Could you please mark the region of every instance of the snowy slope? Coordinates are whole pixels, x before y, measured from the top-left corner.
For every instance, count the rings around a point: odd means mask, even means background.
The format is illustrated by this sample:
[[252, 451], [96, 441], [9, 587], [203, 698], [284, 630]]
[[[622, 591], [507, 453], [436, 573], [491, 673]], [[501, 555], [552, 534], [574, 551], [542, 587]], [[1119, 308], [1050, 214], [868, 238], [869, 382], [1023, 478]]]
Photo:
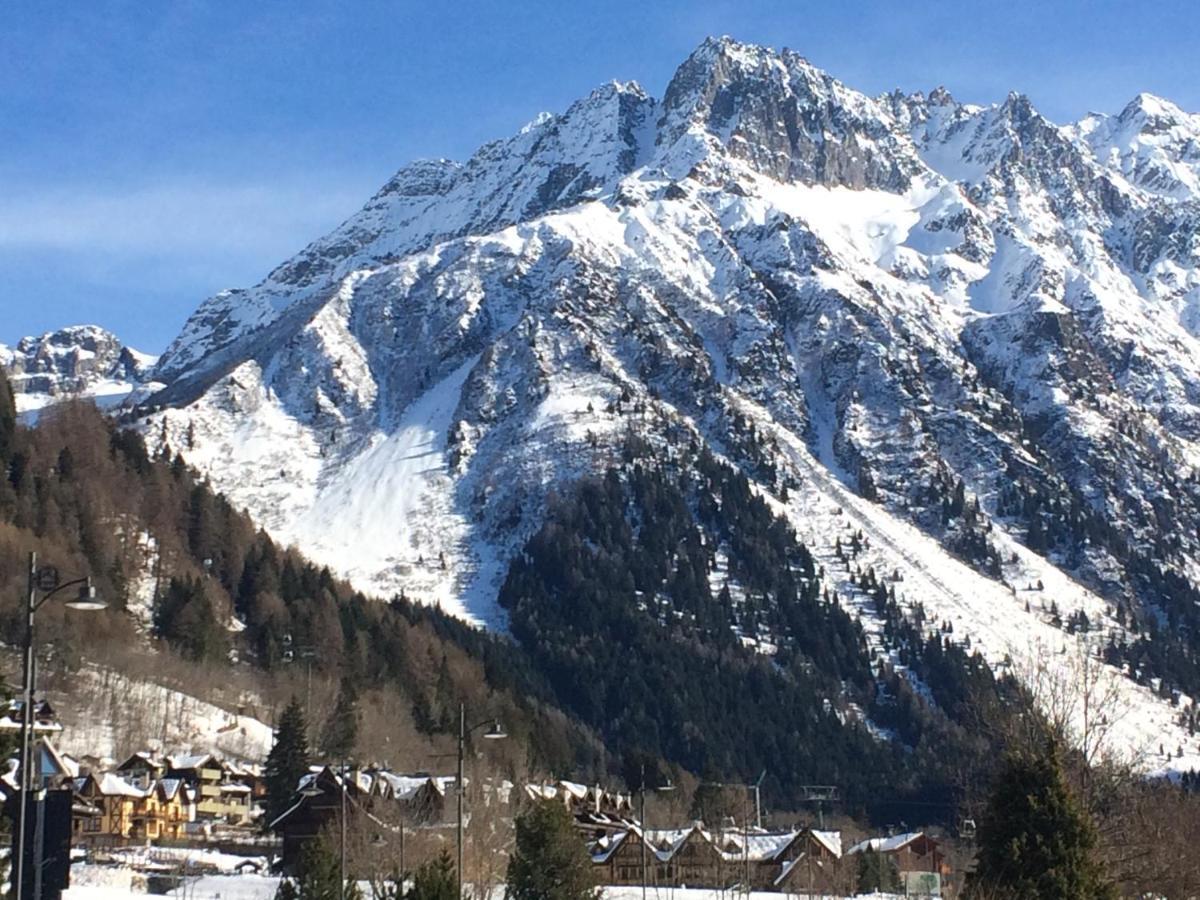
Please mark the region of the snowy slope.
[[212, 704], [175, 687], [137, 679], [115, 671], [91, 666], [71, 675], [69, 690], [50, 685], [51, 695], [64, 727], [55, 745], [64, 752], [76, 755], [87, 754], [119, 760], [132, 753], [152, 746], [178, 753], [217, 753], [227, 758], [262, 763], [270, 749], [274, 737], [272, 728], [251, 714], [240, 714]]
[[[152, 373], [165, 387], [138, 411], [149, 440], [165, 440], [279, 537], [380, 596], [402, 592], [502, 628], [494, 597], [508, 559], [539, 524], [547, 495], [604, 466], [629, 433], [690, 434], [735, 462], [775, 498], [817, 549], [845, 527], [871, 535], [871, 565], [904, 572], [906, 594], [1001, 666], [1032, 657], [1068, 672], [1087, 644], [1092, 654], [1146, 635], [1186, 656], [1200, 627], [1189, 593], [1200, 586], [1200, 203], [1195, 187], [1195, 118], [1144, 94], [1117, 117], [1058, 127], [1017, 93], [988, 108], [958, 104], [946, 91], [868, 99], [790, 52], [708, 40], [682, 64], [660, 101], [633, 84], [614, 84], [479, 151], [468, 163], [418, 163], [403, 170], [355, 216], [252, 287], [205, 301]], [[1132, 709], [1120, 740], [1140, 748], [1143, 734], [1184, 755], [1155, 764], [1180, 769], [1198, 758], [1157, 675], [1130, 661], [1118, 687]], [[1093, 627], [1080, 637], [1051, 621], [1050, 602], [1064, 614], [1084, 612]]]

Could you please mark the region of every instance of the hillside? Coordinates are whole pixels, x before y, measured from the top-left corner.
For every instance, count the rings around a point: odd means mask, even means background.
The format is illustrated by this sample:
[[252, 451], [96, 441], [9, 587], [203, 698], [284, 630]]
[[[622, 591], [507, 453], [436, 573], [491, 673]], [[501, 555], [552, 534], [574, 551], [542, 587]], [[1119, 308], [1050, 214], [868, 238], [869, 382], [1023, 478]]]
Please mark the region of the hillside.
[[[43, 411], [35, 428], [18, 425], [7, 381], [0, 374], [0, 634], [9, 647], [19, 646], [28, 551], [67, 574], [90, 574], [110, 609], [83, 617], [52, 603], [37, 616], [42, 678], [73, 726], [70, 747], [105, 754], [129, 754], [149, 740], [207, 744], [221, 735], [204, 734], [204, 722], [235, 723], [226, 751], [254, 757], [267, 749], [256, 716], [269, 722], [292, 693], [305, 698], [316, 746], [321, 747], [333, 712], [350, 705], [358, 722], [357, 752], [374, 760], [402, 753], [416, 769], [444, 751], [461, 701], [477, 715], [500, 715], [515, 738], [497, 759], [539, 771], [604, 772], [609, 764], [600, 743], [546, 702], [544, 689], [509, 645], [412, 604], [374, 602], [272, 540], [191, 472], [180, 459], [149, 455], [137, 434], [120, 430], [89, 402], [68, 402]], [[9, 685], [20, 681], [17, 653], [8, 658]]]
[[354, 756], [419, 769], [435, 766], [448, 749], [460, 701], [476, 716], [496, 715], [513, 737], [491, 761], [502, 770], [637, 784], [643, 764], [694, 787], [697, 779], [748, 779], [767, 766], [764, 799], [776, 810], [796, 809], [801, 785], [816, 779], [842, 785], [844, 810], [876, 820], [954, 821], [960, 804], [976, 799], [961, 781], [966, 770], [981, 784], [1010, 719], [1029, 707], [1015, 682], [995, 678], [981, 658], [923, 630], [895, 605], [895, 592], [872, 572], [860, 582], [888, 630], [890, 662], [877, 664], [871, 638], [831, 592], [809, 549], [742, 474], [694, 444], [656, 446], [630, 435], [606, 476], [557, 499], [545, 526], [532, 539], [500, 592], [513, 637], [492, 635], [402, 596], [389, 601], [367, 598], [292, 550], [283, 550], [175, 457], [148, 454], [140, 438], [83, 401], [47, 408], [33, 427], [19, 425], [13, 407], [0, 408], [0, 589], [10, 602], [0, 609], [0, 627], [10, 647], [18, 641], [25, 552], [32, 548], [65, 572], [91, 572], [110, 609], [85, 619], [51, 605], [38, 617], [44, 683], [70, 726], [66, 747], [119, 757], [152, 742], [260, 757], [270, 740], [266, 727], [289, 695], [303, 696], [317, 748], [334, 754], [335, 726], [349, 710], [355, 725]]

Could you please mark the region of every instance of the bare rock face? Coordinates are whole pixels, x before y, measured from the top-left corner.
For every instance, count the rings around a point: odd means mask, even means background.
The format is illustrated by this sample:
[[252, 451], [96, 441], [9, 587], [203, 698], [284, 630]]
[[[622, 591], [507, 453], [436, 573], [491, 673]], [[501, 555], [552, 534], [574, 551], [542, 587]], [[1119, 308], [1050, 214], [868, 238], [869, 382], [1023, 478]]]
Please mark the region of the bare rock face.
[[145, 381], [155, 359], [125, 346], [115, 335], [97, 326], [75, 326], [33, 337], [25, 337], [11, 350], [0, 346], [0, 363], [4, 366], [20, 407], [33, 408], [54, 400], [71, 396], [93, 396], [99, 392], [106, 396], [124, 396]]

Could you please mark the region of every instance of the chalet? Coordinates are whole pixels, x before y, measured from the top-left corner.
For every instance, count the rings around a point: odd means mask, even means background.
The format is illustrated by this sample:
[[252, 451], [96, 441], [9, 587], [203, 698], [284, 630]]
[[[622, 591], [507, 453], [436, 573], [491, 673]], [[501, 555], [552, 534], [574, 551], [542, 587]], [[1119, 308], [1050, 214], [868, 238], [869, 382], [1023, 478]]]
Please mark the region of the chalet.
[[792, 894], [807, 893], [845, 895], [852, 885], [848, 883], [856, 874], [852, 868], [843, 864], [841, 834], [837, 832], [804, 829], [777, 854], [772, 870], [773, 878], [767, 888]]
[[344, 801], [350, 814], [359, 809], [364, 799], [362, 785], [356, 777], [344, 777], [327, 766], [302, 778], [298, 786], [294, 804], [267, 826], [282, 836], [282, 865], [286, 871], [292, 871], [300, 860], [304, 847], [327, 828], [337, 826]]
[[241, 763], [228, 763], [227, 768], [228, 776], [230, 781], [244, 785], [250, 788], [250, 797], [251, 803], [264, 800], [267, 793], [266, 781], [263, 777], [260, 766]]
[[177, 779], [161, 779], [143, 787], [133, 784], [114, 773], [81, 777], [74, 782], [75, 798], [81, 813], [75, 817], [73, 832], [77, 842], [85, 844], [101, 844], [130, 842], [147, 843], [163, 839], [177, 839], [185, 836], [187, 824], [192, 816], [192, 799], [189, 787]]
[[[642, 837], [640, 829], [630, 828], [623, 831], [602, 835], [589, 847], [592, 857], [593, 869], [598, 883], [612, 885], [635, 885], [641, 883], [643, 875], [643, 862]], [[648, 882], [649, 853], [647, 849], [646, 869]]]
[[127, 839], [133, 836], [134, 820], [138, 813], [140, 804], [146, 797], [146, 791], [127, 782], [115, 774], [108, 773], [103, 775], [91, 774], [76, 780], [73, 786], [77, 798], [98, 813], [76, 822], [75, 840], [79, 843], [97, 843], [110, 842], [114, 839]]
[[147, 839], [180, 839], [186, 836], [188, 823], [194, 818], [195, 808], [189, 786], [179, 779], [161, 779], [154, 783], [153, 789], [148, 795], [145, 810], [147, 835]]
[[655, 884], [688, 887], [724, 887], [729, 881], [732, 874], [723, 854], [716, 845], [711, 835], [698, 824], [681, 832], [648, 832], [649, 844], [656, 849]]
[[909, 892], [918, 895], [937, 894], [940, 890], [941, 880], [950, 874], [950, 869], [936, 840], [923, 832], [912, 832], [894, 836], [870, 839], [855, 845], [846, 855], [851, 856], [870, 851], [881, 854], [894, 865]]
[[643, 832], [635, 824], [621, 832], [601, 833], [589, 846], [598, 882], [624, 886], [641, 884], [644, 876], [648, 885], [721, 889], [747, 885], [755, 889], [800, 892], [810, 888], [833, 892], [843, 879], [840, 835], [836, 832], [805, 830], [782, 832], [746, 831], [708, 831], [698, 822], [689, 828], [645, 831], [646, 851], [643, 864]]

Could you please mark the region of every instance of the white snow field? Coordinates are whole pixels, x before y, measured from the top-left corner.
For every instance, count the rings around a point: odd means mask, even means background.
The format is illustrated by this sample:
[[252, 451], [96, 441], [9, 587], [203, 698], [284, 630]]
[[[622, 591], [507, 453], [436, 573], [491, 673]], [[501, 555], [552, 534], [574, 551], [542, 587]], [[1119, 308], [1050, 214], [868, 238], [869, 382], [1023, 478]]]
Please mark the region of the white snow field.
[[[248, 874], [204, 876], [192, 879], [169, 895], [180, 900], [273, 900], [280, 881], [274, 876]], [[129, 870], [78, 864], [72, 868], [72, 885], [64, 894], [64, 900], [126, 900], [134, 896], [147, 896], [144, 881]], [[648, 887], [646, 900], [731, 900], [736, 897], [746, 900], [779, 900], [783, 896], [793, 900], [810, 900], [806, 894], [755, 891], [750, 894], [709, 889]], [[601, 888], [603, 900], [643, 900], [640, 886], [606, 886]], [[900, 895], [874, 893], [859, 895], [859, 900], [897, 900]], [[813, 894], [811, 900], [844, 900], [839, 896]], [[492, 892], [492, 900], [503, 900], [504, 890], [502, 885]], [[359, 885], [365, 898], [371, 898], [371, 888], [365, 882]]]

